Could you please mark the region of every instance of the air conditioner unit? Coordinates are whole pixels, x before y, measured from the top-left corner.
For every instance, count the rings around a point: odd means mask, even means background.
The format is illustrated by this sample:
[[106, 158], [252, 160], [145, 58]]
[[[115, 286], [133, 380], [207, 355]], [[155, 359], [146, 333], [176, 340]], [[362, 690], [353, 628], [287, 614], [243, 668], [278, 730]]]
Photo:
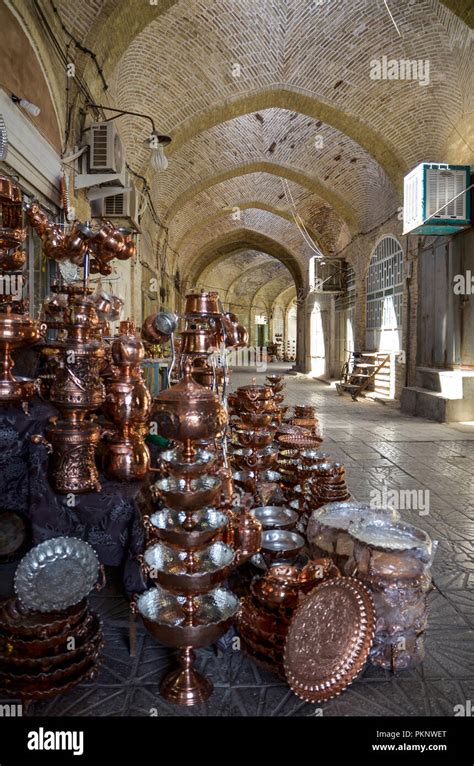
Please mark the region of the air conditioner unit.
[[314, 258], [314, 272], [313, 281], [311, 287], [311, 292], [340, 292], [343, 288], [341, 260], [332, 258], [322, 259]]
[[468, 190], [470, 185], [470, 166], [461, 166], [436, 163], [421, 163], [404, 178], [403, 234], [443, 235], [452, 234], [471, 226], [470, 194]]
[[130, 190], [100, 198], [91, 202], [91, 214], [93, 218], [103, 218], [108, 220], [121, 219], [121, 223], [126, 226], [132, 225], [138, 232], [140, 230], [138, 218], [139, 202], [138, 192], [132, 184]]
[[124, 166], [124, 154], [121, 140], [115, 122], [100, 122], [91, 124], [89, 132], [89, 144], [88, 171], [91, 173], [107, 173], [120, 174]]

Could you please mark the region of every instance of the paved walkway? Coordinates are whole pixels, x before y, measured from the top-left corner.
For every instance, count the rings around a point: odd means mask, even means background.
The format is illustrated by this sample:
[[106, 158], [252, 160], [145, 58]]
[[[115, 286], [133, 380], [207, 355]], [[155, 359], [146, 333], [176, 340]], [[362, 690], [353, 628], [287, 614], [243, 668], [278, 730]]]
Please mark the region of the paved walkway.
[[[433, 567], [435, 587], [429, 598], [430, 612], [426, 644], [426, 658], [422, 665], [393, 676], [387, 671], [372, 667], [341, 696], [321, 706], [314, 706], [302, 702], [275, 676], [260, 669], [241, 652], [229, 650], [217, 658], [212, 650], [199, 651], [199, 663], [215, 684], [214, 694], [205, 704], [188, 710], [167, 705], [159, 695], [158, 683], [170, 660], [170, 651], [158, 646], [141, 628], [139, 633], [137, 656], [130, 660], [127, 648], [127, 605], [110, 585], [108, 594], [95, 597], [96, 606], [105, 618], [107, 640], [102, 669], [96, 683], [83, 685], [62, 698], [33, 706], [32, 713], [49, 715], [150, 715], [155, 708], [159, 715], [225, 715], [273, 715], [277, 716], [316, 715], [321, 707], [324, 716], [390, 716], [453, 715], [455, 707], [474, 699], [474, 481], [474, 425], [444, 425], [404, 416], [393, 406], [367, 401], [354, 402], [348, 397], [339, 397], [333, 388], [305, 378], [287, 376], [285, 392], [288, 404], [315, 403], [322, 426], [325, 450], [345, 464], [349, 489], [358, 500], [368, 500], [375, 489], [418, 490], [419, 507], [401, 511], [403, 517], [426, 530], [438, 542]], [[252, 372], [240, 370], [233, 375], [232, 388], [250, 382]]]

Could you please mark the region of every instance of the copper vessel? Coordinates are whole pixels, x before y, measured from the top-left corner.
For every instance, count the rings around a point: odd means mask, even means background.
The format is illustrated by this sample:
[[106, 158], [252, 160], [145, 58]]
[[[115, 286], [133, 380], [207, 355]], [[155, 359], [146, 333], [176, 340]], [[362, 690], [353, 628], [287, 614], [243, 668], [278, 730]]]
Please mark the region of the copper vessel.
[[33, 441], [48, 444], [52, 454], [50, 460], [50, 479], [57, 492], [64, 494], [86, 492], [100, 489], [95, 457], [101, 429], [88, 419], [89, 415], [102, 404], [105, 398], [105, 389], [100, 377], [106, 355], [103, 342], [94, 336], [99, 326], [99, 320], [93, 304], [88, 295], [91, 291], [81, 286], [68, 285], [56, 290], [66, 296], [66, 303], [58, 320], [49, 321], [48, 326], [61, 329], [60, 337], [50, 346], [56, 349], [55, 366], [55, 379], [50, 390], [50, 400], [61, 413], [61, 419], [52, 419], [51, 425], [46, 432], [46, 439], [33, 436]]
[[221, 315], [219, 304], [219, 297], [217, 292], [202, 292], [189, 294], [186, 296], [185, 313], [188, 314]]
[[140, 364], [145, 354], [143, 343], [134, 335], [121, 334], [111, 345], [112, 365], [112, 376], [107, 380], [105, 401], [102, 408], [106, 417], [114, 424], [115, 432], [111, 435], [107, 433], [103, 458], [104, 473], [110, 478], [120, 481], [131, 481], [144, 479], [149, 469], [149, 450], [145, 443], [147, 432], [147, 423], [151, 408], [151, 396], [143, 380]]
[[183, 342], [181, 352], [183, 354], [207, 354], [217, 350], [218, 344], [216, 334], [210, 331], [201, 329], [197, 329], [195, 330], [186, 330], [181, 333], [181, 335]]
[[45, 328], [26, 314], [17, 314], [12, 311], [11, 306], [7, 306], [5, 313], [0, 313], [0, 404], [16, 404], [29, 398], [32, 394], [31, 388], [25, 385], [13, 376], [12, 371], [14, 363], [11, 357], [11, 351], [18, 348], [30, 346], [39, 341], [44, 333]]
[[163, 391], [153, 400], [152, 415], [152, 421], [156, 421], [159, 433], [167, 438], [180, 441], [184, 444], [184, 453], [187, 457], [195, 452], [191, 442], [213, 438], [215, 434], [221, 431], [227, 423], [227, 415], [225, 410], [216, 395], [194, 381], [191, 376], [191, 364], [186, 364], [183, 380], [170, 388]]

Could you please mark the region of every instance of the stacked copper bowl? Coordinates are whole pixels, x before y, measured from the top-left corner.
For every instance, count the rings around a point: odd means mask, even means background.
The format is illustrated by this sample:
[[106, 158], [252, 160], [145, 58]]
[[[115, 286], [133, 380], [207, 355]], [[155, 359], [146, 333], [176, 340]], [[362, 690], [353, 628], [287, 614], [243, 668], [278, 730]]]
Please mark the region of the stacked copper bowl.
[[308, 593], [325, 579], [340, 575], [337, 569], [328, 559], [317, 561], [311, 561], [302, 568], [283, 564], [271, 567], [264, 576], [254, 578], [251, 584], [251, 594], [241, 599], [241, 605], [236, 624], [237, 630], [242, 640], [243, 646], [247, 653], [260, 664], [285, 678], [283, 663], [284, 647], [289, 625], [293, 614], [302, 596]]
[[246, 478], [250, 489], [257, 495], [258, 483], [277, 479], [273, 470], [279, 452], [273, 443], [276, 428], [273, 421], [275, 407], [273, 389], [269, 386], [259, 386], [254, 384], [238, 388], [232, 400], [233, 405], [232, 410], [237, 417], [233, 422], [233, 436], [237, 443], [232, 453], [231, 459], [234, 467], [240, 475], [239, 479], [245, 483]]
[[291, 424], [297, 426], [307, 429], [313, 437], [318, 438], [321, 442], [322, 440], [319, 433], [318, 420], [316, 416], [316, 408], [311, 405], [295, 405], [294, 410], [294, 415], [291, 419]]
[[274, 396], [275, 409], [274, 410], [274, 420], [276, 424], [281, 424], [288, 409], [288, 406], [284, 404], [285, 397], [283, 393], [285, 385], [282, 376], [276, 375], [266, 376], [266, 384], [272, 389]]
[[[212, 692], [212, 683], [194, 669], [194, 649], [214, 643], [229, 627], [238, 609], [238, 598], [224, 586], [224, 582], [241, 557], [257, 553], [260, 542], [258, 526], [254, 520], [240, 525], [239, 519], [231, 519], [222, 506], [223, 479], [213, 470], [218, 458], [214, 446], [215, 437], [226, 426], [227, 414], [216, 395], [194, 381], [191, 375], [191, 365], [187, 364], [182, 381], [154, 398], [152, 418], [156, 421], [158, 433], [181, 444], [161, 455], [162, 467], [168, 476], [157, 481], [155, 487], [156, 494], [165, 506], [147, 519], [149, 541], [142, 562], [145, 573], [155, 584], [137, 598], [135, 608], [149, 631], [158, 641], [179, 649], [180, 668], [165, 677], [160, 687], [162, 695], [168, 700], [179, 704], [192, 705], [205, 700]], [[235, 541], [244, 543], [245, 551], [236, 551], [233, 546]]]
[[97, 670], [97, 660], [104, 643], [100, 621], [88, 608], [87, 596], [94, 587], [101, 587], [104, 582], [104, 573], [91, 546], [76, 538], [58, 537], [43, 542], [31, 549], [21, 560], [16, 570], [14, 583], [16, 596], [0, 605], [0, 692], [26, 701], [44, 699], [67, 691], [80, 682], [94, 677]]
[[98, 669], [97, 660], [103, 645], [103, 637], [99, 617], [89, 610], [86, 599], [62, 612], [50, 613], [30, 612], [23, 609], [13, 598], [0, 607], [0, 693], [24, 700], [39, 700], [65, 693], [79, 683], [94, 678]]
[[347, 486], [345, 476], [345, 468], [341, 463], [335, 462], [323, 462], [316, 465], [311, 481], [309, 482], [310, 488], [310, 500], [312, 509], [320, 507], [328, 503], [343, 502], [349, 500], [350, 496]]

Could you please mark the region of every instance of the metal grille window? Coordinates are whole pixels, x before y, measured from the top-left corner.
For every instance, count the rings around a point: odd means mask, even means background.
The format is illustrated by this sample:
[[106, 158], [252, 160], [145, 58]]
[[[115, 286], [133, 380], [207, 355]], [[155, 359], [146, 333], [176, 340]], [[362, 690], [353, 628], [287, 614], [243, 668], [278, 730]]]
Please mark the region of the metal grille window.
[[392, 328], [400, 328], [402, 324], [403, 284], [403, 254], [401, 246], [397, 239], [392, 236], [386, 236], [379, 242], [374, 251], [371, 260], [367, 277], [367, 329]]
[[340, 311], [345, 309], [352, 308], [355, 304], [355, 273], [352, 267], [348, 263], [344, 275], [344, 292], [338, 295], [335, 302], [336, 311]]

